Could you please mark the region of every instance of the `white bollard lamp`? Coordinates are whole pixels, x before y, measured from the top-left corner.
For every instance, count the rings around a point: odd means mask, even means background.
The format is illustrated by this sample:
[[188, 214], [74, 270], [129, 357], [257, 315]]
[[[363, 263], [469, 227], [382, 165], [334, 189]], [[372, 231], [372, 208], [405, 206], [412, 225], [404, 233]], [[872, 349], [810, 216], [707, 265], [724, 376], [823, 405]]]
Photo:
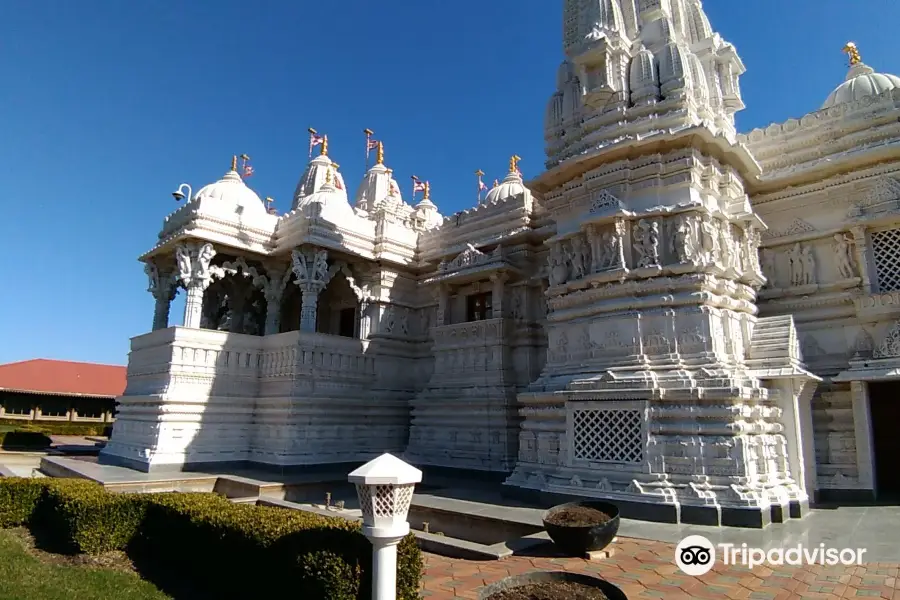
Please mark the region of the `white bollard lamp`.
[[396, 600], [397, 560], [397, 545], [410, 531], [407, 516], [413, 495], [415, 484], [421, 482], [422, 472], [391, 454], [386, 453], [348, 474], [348, 482], [355, 484], [363, 520], [363, 533], [373, 545], [373, 600]]

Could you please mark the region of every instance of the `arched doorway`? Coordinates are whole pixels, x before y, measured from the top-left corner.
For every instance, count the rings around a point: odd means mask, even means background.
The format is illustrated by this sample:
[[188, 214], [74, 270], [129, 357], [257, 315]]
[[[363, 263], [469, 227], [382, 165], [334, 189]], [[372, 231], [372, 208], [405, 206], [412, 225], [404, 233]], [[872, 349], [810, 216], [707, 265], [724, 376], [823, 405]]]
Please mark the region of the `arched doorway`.
[[317, 310], [317, 332], [346, 337], [359, 337], [359, 302], [348, 281], [343, 273], [337, 273], [319, 296]]

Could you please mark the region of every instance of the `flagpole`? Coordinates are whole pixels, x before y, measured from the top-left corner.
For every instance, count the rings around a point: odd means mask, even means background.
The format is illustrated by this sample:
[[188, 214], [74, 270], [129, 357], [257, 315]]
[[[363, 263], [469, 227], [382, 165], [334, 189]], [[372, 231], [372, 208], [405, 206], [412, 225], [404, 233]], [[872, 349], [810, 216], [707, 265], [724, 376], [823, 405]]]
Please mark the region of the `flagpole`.
[[478, 182], [477, 189], [477, 200], [479, 204], [481, 201], [481, 194], [483, 185], [482, 182], [482, 178], [485, 173], [479, 168], [475, 173], [477, 177]]
[[374, 131], [367, 128], [363, 130], [366, 137], [366, 157], [365, 170], [367, 173], [369, 169], [370, 147], [371, 136], [374, 135]]
[[413, 183], [412, 188], [412, 192], [411, 201], [412, 203], [415, 199], [416, 189], [418, 180], [417, 176], [413, 175], [411, 177]]

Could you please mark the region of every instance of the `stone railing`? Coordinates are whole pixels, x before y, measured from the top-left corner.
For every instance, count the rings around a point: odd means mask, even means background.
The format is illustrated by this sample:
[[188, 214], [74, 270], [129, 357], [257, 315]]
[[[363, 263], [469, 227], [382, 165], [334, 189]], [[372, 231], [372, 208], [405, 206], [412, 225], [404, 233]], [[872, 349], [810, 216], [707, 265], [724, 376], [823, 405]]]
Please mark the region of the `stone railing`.
[[147, 375], [162, 372], [178, 371], [199, 374], [226, 374], [256, 376], [261, 348], [259, 337], [210, 330], [179, 327], [171, 327], [133, 338], [129, 357], [128, 376]]
[[262, 338], [263, 345], [259, 364], [261, 377], [278, 377], [302, 374], [322, 378], [345, 377], [374, 377], [376, 373], [376, 361], [374, 357], [366, 355], [368, 341], [323, 334], [294, 331]]
[[501, 318], [492, 319], [447, 325], [432, 328], [432, 333], [436, 350], [459, 347], [480, 346], [488, 346], [501, 343], [504, 337], [506, 321]]

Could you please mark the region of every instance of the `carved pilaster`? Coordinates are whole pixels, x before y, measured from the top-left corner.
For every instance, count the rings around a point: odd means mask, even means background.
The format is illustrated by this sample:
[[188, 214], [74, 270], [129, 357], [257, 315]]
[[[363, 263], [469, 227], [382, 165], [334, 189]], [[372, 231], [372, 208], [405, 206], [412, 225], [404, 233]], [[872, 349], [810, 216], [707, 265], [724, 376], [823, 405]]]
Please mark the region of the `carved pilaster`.
[[862, 279], [862, 286], [866, 293], [873, 293], [879, 290], [874, 289], [872, 282], [872, 275], [874, 271], [874, 266], [869, 259], [870, 254], [868, 250], [868, 244], [865, 226], [860, 225], [852, 228], [851, 233], [853, 237], [853, 243], [856, 261], [859, 266], [860, 275]]
[[438, 302], [436, 320], [436, 325], [441, 326], [449, 324], [449, 317], [447, 313], [449, 307], [450, 291], [449, 286], [441, 284], [437, 290], [437, 300]]
[[210, 270], [210, 262], [217, 253], [210, 242], [203, 244], [179, 244], [176, 248], [177, 278], [187, 291], [183, 327], [198, 328], [200, 325], [204, 292], [212, 281], [212, 274]]
[[492, 290], [492, 314], [493, 318], [501, 318], [504, 314], [504, 301], [505, 283], [508, 279], [508, 274], [504, 272], [492, 274], [490, 278], [493, 285]]
[[155, 303], [152, 331], [167, 328], [171, 303], [177, 292], [177, 283], [175, 273], [171, 270], [162, 270], [153, 263], [149, 261], [145, 266], [145, 272], [148, 276], [148, 291], [154, 296]]
[[630, 265], [626, 261], [626, 256], [632, 256], [632, 243], [627, 221], [623, 218], [617, 218], [615, 224], [614, 232], [615, 244], [612, 249], [613, 255], [613, 261], [612, 268], [626, 268]]

